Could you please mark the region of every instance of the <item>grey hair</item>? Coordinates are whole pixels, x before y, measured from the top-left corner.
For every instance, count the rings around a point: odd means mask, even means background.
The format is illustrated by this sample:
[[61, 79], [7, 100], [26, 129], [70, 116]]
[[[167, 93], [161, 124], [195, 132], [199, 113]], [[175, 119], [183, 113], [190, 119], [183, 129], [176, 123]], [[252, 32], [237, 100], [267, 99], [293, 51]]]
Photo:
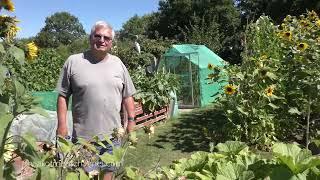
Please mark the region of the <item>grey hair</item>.
[[104, 21], [97, 21], [93, 26], [91, 29], [90, 38], [96, 30], [96, 29], [100, 28], [104, 28], [111, 29], [112, 31], [112, 39], [114, 39], [115, 35], [115, 33], [112, 26], [106, 22]]

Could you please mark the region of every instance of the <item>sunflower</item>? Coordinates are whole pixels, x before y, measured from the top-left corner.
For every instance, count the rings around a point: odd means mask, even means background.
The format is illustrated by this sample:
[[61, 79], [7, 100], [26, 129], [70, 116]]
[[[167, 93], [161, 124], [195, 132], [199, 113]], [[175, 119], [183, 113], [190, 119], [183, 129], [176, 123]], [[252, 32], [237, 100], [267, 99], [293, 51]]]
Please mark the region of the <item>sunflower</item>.
[[226, 85], [224, 88], [225, 94], [231, 95], [235, 93], [236, 91], [236, 87], [230, 84]]
[[320, 27], [320, 20], [317, 20], [315, 23], [317, 27]]
[[6, 35], [6, 39], [10, 41], [15, 37], [16, 37], [17, 32], [21, 29], [20, 28], [16, 26], [14, 26], [14, 25], [10, 27], [8, 31], [7, 30], [5, 37]]
[[318, 17], [317, 13], [313, 10], [308, 12], [308, 16], [311, 20], [315, 20], [319, 18]]
[[287, 32], [283, 32], [282, 37], [287, 40], [291, 41], [292, 39], [292, 32], [290, 31], [285, 31]]
[[309, 25], [309, 23], [305, 20], [300, 20], [300, 25], [303, 27], [308, 27]]
[[16, 18], [5, 15], [0, 15], [0, 28], [2, 31], [0, 33], [0, 37], [6, 38], [9, 42], [10, 41], [16, 36], [17, 31], [21, 30], [19, 29], [21, 28], [17, 27], [17, 22], [19, 22]]
[[274, 90], [274, 86], [270, 85], [272, 86], [270, 86], [265, 89], [266, 95], [270, 97], [271, 96], [273, 95]]
[[32, 43], [28, 43], [27, 46], [28, 51], [27, 58], [28, 60], [32, 60], [36, 57], [37, 57], [38, 52], [38, 48], [34, 42], [30, 42]]
[[264, 66], [265, 65], [261, 62], [258, 62], [256, 63], [259, 68], [263, 68]]
[[297, 48], [298, 50], [303, 51], [308, 48], [309, 45], [306, 43], [299, 43], [297, 46]]
[[11, 0], [1, 0], [0, 6], [9, 11], [13, 12], [15, 9], [15, 8]]
[[260, 59], [263, 60], [267, 59], [268, 57], [268, 56], [264, 54], [265, 55], [260, 56]]
[[213, 70], [214, 66], [213, 64], [209, 63], [208, 65], [208, 69], [211, 70]]

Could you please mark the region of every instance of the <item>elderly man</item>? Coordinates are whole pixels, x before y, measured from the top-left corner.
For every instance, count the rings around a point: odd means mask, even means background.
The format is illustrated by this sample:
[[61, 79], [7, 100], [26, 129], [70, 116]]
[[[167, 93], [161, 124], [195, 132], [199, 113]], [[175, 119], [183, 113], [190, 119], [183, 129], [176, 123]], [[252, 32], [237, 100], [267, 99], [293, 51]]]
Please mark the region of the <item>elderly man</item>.
[[[119, 58], [113, 55], [109, 54], [115, 34], [111, 26], [103, 21], [98, 21], [92, 28], [90, 36], [90, 50], [83, 53], [72, 55], [68, 58], [63, 67], [57, 90], [59, 94], [57, 101], [57, 107], [58, 123], [57, 134], [64, 137], [68, 137], [66, 116], [67, 112], [68, 99], [72, 93], [73, 134], [72, 138], [80, 137], [89, 140], [94, 136], [98, 136], [102, 141], [105, 135], [111, 136], [114, 128], [122, 128], [120, 116], [120, 111], [123, 103], [128, 116], [127, 132], [132, 131], [135, 125], [134, 117], [135, 117], [134, 101], [132, 96], [136, 91], [128, 72], [125, 66]], [[109, 166], [98, 167], [105, 172], [104, 179], [111, 179], [114, 168]], [[109, 144], [107, 148], [99, 147], [100, 154], [106, 152], [113, 153]]]

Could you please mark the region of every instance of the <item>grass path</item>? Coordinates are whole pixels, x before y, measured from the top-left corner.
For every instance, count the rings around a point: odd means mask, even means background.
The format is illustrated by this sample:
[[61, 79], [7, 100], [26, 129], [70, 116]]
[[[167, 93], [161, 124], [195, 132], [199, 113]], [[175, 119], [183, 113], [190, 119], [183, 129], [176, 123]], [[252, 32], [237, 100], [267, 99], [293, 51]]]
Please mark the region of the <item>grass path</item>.
[[210, 111], [210, 107], [203, 109], [196, 109], [190, 112], [181, 114], [178, 118], [168, 120], [165, 122], [156, 123], [155, 128], [155, 134], [149, 138], [149, 136], [141, 129], [137, 131], [138, 143], [137, 148], [128, 150], [125, 160], [125, 164], [126, 166], [130, 165], [139, 168], [142, 172], [146, 172], [158, 165], [163, 166], [171, 164], [173, 160], [176, 160], [181, 158], [188, 157], [195, 151], [209, 151], [209, 139], [204, 135], [203, 130], [204, 127], [212, 127], [213, 122], [219, 121], [219, 117]]

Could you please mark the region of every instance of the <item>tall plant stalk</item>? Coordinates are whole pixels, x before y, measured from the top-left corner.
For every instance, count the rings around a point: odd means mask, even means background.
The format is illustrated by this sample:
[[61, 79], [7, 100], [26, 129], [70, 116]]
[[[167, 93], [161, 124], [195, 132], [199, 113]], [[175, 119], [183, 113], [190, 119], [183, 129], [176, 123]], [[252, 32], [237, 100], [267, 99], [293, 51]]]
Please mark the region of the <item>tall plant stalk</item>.
[[3, 178], [3, 172], [4, 168], [3, 170], [4, 164], [4, 148], [7, 138], [11, 125], [13, 121], [13, 118], [8, 124], [6, 128], [5, 129], [4, 135], [3, 135], [0, 148], [0, 169], [1, 167], [0, 174], [0, 178]]
[[308, 149], [309, 142], [310, 140], [309, 141], [310, 127], [310, 122], [311, 106], [311, 98], [309, 95], [308, 105], [307, 114], [307, 118], [306, 133], [306, 148]]

